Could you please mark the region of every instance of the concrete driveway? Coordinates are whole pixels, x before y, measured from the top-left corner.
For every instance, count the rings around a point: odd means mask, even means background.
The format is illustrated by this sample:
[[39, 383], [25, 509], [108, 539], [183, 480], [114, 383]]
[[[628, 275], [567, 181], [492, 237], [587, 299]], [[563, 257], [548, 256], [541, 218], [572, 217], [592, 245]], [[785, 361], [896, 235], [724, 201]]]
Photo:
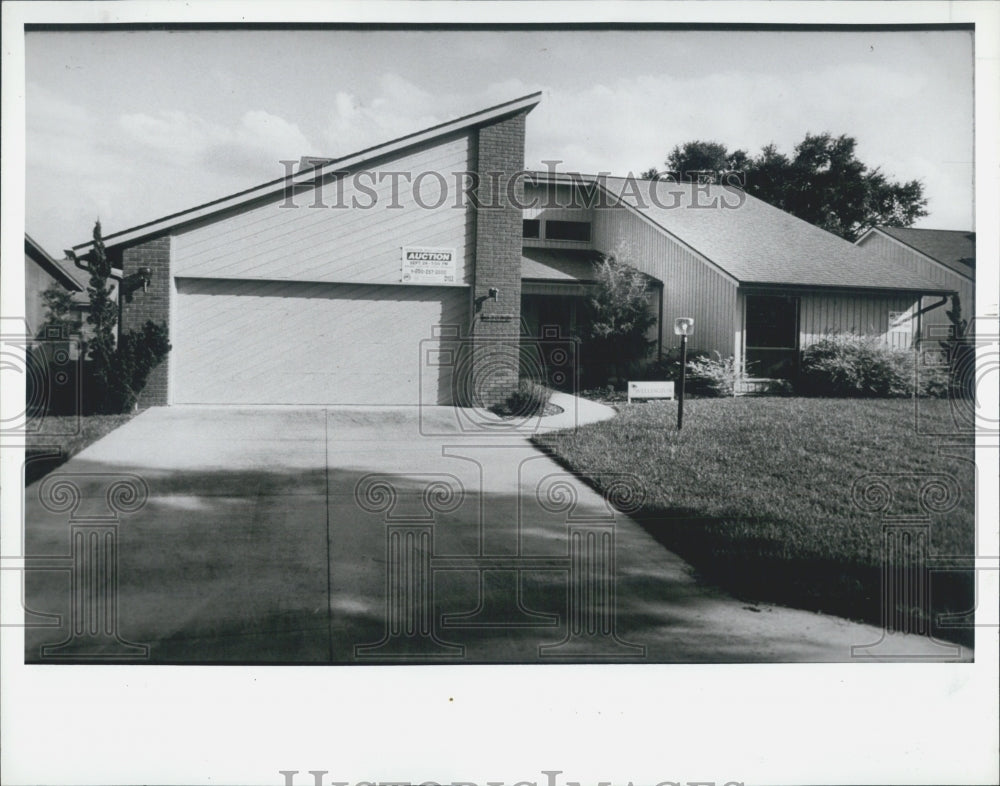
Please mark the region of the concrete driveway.
[[[881, 629], [809, 612], [742, 602], [696, 580], [690, 567], [599, 496], [530, 445], [525, 434], [503, 435], [448, 408], [234, 408], [177, 407], [150, 409], [26, 490], [26, 552], [40, 569], [26, 572], [26, 605], [43, 625], [26, 630], [26, 659], [31, 662], [122, 660], [183, 663], [767, 662], [852, 660], [852, 646], [882, 643], [855, 656], [953, 659], [970, 655], [917, 636], [883, 636]], [[605, 410], [586, 405], [542, 424], [550, 427], [607, 416]], [[630, 505], [630, 478], [620, 479], [620, 503]]]

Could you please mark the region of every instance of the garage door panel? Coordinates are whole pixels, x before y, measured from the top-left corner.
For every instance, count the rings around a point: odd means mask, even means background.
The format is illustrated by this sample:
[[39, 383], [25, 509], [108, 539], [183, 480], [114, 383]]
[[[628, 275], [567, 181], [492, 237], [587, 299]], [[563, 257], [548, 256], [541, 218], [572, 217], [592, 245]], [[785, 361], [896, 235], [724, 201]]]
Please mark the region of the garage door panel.
[[385, 404], [450, 403], [450, 368], [425, 365], [421, 375], [421, 351], [433, 350], [432, 329], [438, 324], [462, 324], [467, 319], [469, 294], [466, 288], [417, 287], [286, 282], [237, 281], [179, 278], [174, 318], [171, 395], [172, 403], [251, 404]]

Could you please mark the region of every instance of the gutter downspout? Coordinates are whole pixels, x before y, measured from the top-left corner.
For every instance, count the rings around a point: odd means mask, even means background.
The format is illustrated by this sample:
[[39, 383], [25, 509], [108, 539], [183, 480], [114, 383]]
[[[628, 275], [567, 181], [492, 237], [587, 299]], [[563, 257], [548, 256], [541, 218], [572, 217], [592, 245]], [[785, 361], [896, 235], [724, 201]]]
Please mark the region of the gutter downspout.
[[914, 346], [915, 350], [922, 341], [922, 315], [938, 308], [948, 303], [953, 295], [942, 295], [938, 301], [928, 306], [920, 308], [913, 316], [917, 319], [917, 339]]

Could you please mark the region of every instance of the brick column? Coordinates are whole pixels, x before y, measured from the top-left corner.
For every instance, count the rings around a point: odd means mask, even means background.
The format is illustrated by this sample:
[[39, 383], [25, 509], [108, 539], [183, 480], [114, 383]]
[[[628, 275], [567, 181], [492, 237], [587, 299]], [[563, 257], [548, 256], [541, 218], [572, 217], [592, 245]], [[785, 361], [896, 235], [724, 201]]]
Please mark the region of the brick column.
[[[519, 204], [512, 204], [508, 190], [509, 180], [524, 167], [525, 111], [517, 115], [480, 129], [478, 133], [478, 171], [480, 179], [476, 220], [476, 255], [474, 289], [473, 351], [469, 378], [466, 382], [466, 391], [472, 405], [488, 407], [505, 400], [517, 387], [519, 366], [521, 288], [520, 273], [522, 242], [522, 211]], [[517, 202], [524, 203], [524, 180], [517, 178], [513, 196]], [[500, 291], [496, 301], [488, 298], [491, 287]]]
[[[171, 292], [170, 269], [170, 236], [164, 236], [151, 239], [137, 245], [125, 248], [123, 252], [123, 271], [126, 282], [142, 268], [147, 266], [151, 271], [151, 279], [146, 291], [139, 287], [127, 295], [129, 287], [125, 283], [121, 299], [120, 327], [122, 331], [140, 330], [147, 320], [164, 325], [170, 330], [170, 302]], [[170, 359], [169, 353], [164, 361], [152, 370], [145, 388], [139, 396], [139, 407], [164, 405], [168, 404], [168, 366]]]

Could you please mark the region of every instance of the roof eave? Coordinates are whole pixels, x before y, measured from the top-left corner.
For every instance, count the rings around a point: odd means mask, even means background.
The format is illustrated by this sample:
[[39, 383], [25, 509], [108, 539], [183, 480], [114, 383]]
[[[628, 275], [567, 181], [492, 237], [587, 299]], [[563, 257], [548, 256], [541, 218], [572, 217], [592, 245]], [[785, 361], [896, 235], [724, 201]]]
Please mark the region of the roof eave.
[[776, 288], [797, 289], [813, 291], [817, 290], [826, 291], [830, 290], [845, 291], [861, 291], [873, 293], [883, 292], [903, 292], [916, 295], [947, 295], [954, 294], [956, 290], [944, 287], [926, 286], [920, 286], [916, 287], [904, 285], [890, 286], [875, 285], [825, 284], [748, 280], [739, 282], [740, 288]]
[[48, 252], [25, 232], [25, 242], [26, 252], [51, 276], [61, 283], [65, 288], [74, 292], [85, 292], [85, 287], [68, 274]]
[[[465, 130], [482, 126], [521, 112], [531, 111], [540, 101], [542, 95], [540, 91], [427, 128], [351, 154], [306, 171], [295, 173], [207, 203], [111, 234], [102, 239], [106, 247], [114, 247], [142, 238], [157, 235], [181, 225], [252, 202], [284, 193], [289, 184], [305, 184], [350, 167], [355, 167], [368, 161]], [[85, 256], [94, 245], [93, 240], [72, 247], [76, 256]]]

